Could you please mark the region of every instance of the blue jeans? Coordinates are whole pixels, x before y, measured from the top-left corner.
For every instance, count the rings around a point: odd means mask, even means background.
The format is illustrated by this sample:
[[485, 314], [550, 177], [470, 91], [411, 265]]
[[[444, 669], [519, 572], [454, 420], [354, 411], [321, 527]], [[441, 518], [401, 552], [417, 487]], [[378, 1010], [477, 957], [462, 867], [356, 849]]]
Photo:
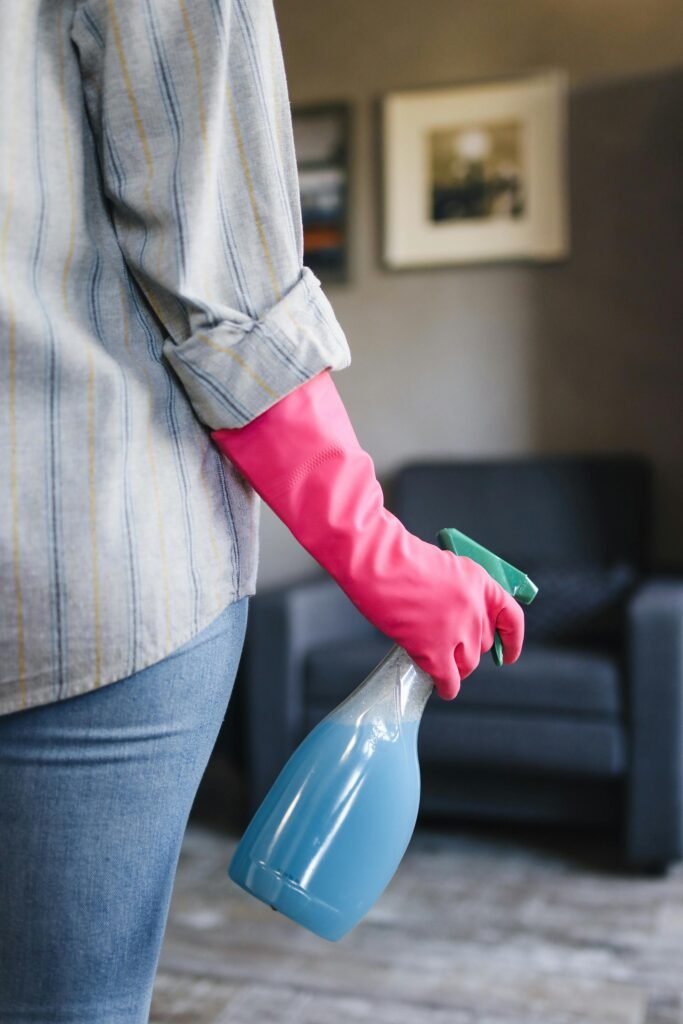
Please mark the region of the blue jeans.
[[0, 1021], [17, 1024], [146, 1024], [181, 845], [192, 804], [227, 710], [244, 639], [248, 597], [231, 605], [205, 630], [166, 659], [127, 678], [82, 695], [0, 717]]

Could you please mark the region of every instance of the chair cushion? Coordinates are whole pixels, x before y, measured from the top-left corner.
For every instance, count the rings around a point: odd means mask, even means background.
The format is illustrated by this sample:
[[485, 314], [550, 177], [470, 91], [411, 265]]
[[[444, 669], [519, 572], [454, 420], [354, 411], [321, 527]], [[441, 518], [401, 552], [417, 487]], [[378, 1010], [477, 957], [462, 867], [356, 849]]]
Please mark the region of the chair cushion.
[[593, 776], [619, 776], [624, 772], [626, 764], [626, 749], [624, 724], [616, 718], [551, 714], [520, 709], [514, 712], [461, 706], [453, 710], [444, 702], [431, 700], [425, 711], [418, 737], [418, 753], [422, 764], [457, 764], [493, 768], [498, 767], [503, 773], [536, 771], [578, 777]]
[[638, 582], [638, 573], [633, 566], [622, 562], [606, 567], [595, 565], [574, 565], [565, 567], [543, 566], [525, 569], [539, 588], [538, 596], [525, 610], [525, 636], [527, 641], [557, 641], [578, 642], [590, 639], [601, 639], [608, 643], [618, 643], [622, 637], [627, 603]]
[[521, 709], [565, 714], [615, 717], [620, 715], [622, 704], [619, 663], [614, 655], [606, 651], [588, 650], [529, 642], [525, 644], [521, 657], [516, 663], [499, 668], [495, 666], [488, 654], [483, 656], [477, 669], [463, 681], [458, 699], [462, 705], [515, 710]]
[[[456, 700], [460, 706], [479, 707], [483, 709], [531, 710], [563, 714], [618, 717], [621, 708], [620, 675], [617, 659], [610, 652], [526, 643], [520, 659], [515, 664], [497, 668], [488, 654], [484, 655], [477, 669], [466, 679]], [[378, 631], [376, 636], [351, 644], [328, 643], [315, 647], [309, 652], [304, 669], [307, 702], [331, 709], [360, 684], [391, 647], [391, 642]]]

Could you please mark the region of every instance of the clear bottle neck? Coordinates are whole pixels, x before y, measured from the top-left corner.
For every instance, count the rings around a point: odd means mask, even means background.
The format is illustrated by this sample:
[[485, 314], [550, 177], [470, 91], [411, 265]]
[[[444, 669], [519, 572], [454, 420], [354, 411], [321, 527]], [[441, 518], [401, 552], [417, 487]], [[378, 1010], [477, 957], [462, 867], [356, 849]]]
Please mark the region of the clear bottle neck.
[[388, 658], [396, 673], [399, 696], [399, 704], [402, 716], [406, 720], [420, 720], [427, 702], [434, 689], [434, 683], [430, 676], [416, 664], [404, 649], [396, 645], [389, 653]]
[[394, 645], [368, 676], [332, 713], [337, 720], [346, 721], [357, 728], [381, 718], [390, 730], [392, 725], [398, 726], [400, 722], [419, 722], [427, 702], [434, 689], [434, 684], [430, 676], [420, 668], [400, 646]]

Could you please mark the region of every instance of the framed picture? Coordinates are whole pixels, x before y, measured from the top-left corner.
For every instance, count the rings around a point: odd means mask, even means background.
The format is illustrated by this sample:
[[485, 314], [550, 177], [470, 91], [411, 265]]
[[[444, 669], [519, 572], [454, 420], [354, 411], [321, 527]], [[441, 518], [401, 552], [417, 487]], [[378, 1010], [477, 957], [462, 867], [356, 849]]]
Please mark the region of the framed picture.
[[472, 85], [389, 92], [381, 99], [383, 175], [383, 261], [389, 269], [506, 260], [554, 261], [569, 255], [566, 136], [567, 76], [561, 71], [552, 71], [523, 78]]
[[292, 121], [300, 190], [304, 238], [304, 261], [322, 282], [348, 280], [348, 219], [350, 106], [345, 103], [328, 103], [324, 104], [292, 106]]

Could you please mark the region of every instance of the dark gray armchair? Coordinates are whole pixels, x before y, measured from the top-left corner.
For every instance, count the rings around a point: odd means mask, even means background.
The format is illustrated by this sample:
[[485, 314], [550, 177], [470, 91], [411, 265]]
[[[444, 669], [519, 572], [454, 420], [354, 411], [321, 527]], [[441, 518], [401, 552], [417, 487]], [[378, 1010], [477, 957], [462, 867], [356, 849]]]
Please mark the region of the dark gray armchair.
[[[486, 654], [454, 702], [445, 702], [433, 693], [425, 710], [417, 742], [422, 774], [421, 814], [598, 823], [610, 822], [622, 831], [626, 862], [656, 870], [683, 856], [683, 580], [653, 577], [650, 562], [652, 488], [649, 464], [631, 456], [587, 456], [448, 462], [410, 465], [399, 471], [386, 503], [413, 533], [432, 542], [439, 528], [454, 525], [527, 572], [539, 586], [539, 598], [525, 610], [527, 639], [519, 662], [498, 670]], [[312, 727], [357, 686], [391, 646], [391, 641], [368, 623], [327, 575], [256, 595], [251, 601], [246, 646], [239, 679], [241, 719], [250, 814], [254, 812], [289, 755]]]

